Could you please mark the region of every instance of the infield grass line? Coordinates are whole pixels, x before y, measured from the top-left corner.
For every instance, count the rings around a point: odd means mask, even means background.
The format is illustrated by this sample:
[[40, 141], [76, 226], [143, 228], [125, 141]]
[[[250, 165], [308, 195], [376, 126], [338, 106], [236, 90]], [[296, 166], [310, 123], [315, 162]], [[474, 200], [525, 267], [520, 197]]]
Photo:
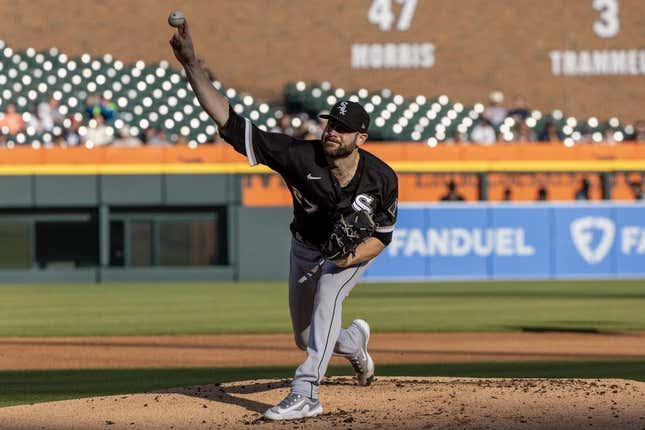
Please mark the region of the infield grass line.
[[[202, 385], [247, 380], [292, 378], [295, 366], [287, 367], [139, 369], [42, 370], [32, 371], [0, 371], [0, 407], [60, 400], [123, 394], [129, 394], [196, 385]], [[575, 378], [594, 379], [598, 378], [627, 379], [645, 382], [645, 362], [633, 360], [613, 360], [609, 361], [583, 361], [579, 362], [565, 361], [546, 362], [542, 361], [509, 363], [503, 362], [376, 365], [377, 377], [396, 376], [506, 378]], [[353, 376], [350, 366], [330, 366], [327, 376]]]

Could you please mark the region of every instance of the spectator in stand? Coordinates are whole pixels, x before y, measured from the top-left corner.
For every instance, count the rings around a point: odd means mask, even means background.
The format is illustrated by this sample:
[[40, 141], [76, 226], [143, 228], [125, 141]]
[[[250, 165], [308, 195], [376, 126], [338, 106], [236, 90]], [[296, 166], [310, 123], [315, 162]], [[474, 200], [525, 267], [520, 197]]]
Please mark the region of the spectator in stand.
[[637, 142], [645, 142], [645, 120], [640, 120], [635, 123], [634, 128], [634, 138], [633, 140]]
[[290, 135], [301, 140], [307, 132], [307, 122], [308, 118], [307, 118], [306, 114], [299, 114], [293, 116], [291, 122], [293, 126], [293, 133]]
[[546, 122], [546, 123], [542, 131], [539, 136], [538, 140], [542, 142], [559, 142], [563, 140], [561, 135], [554, 121], [550, 120]]
[[101, 98], [101, 114], [104, 118], [107, 124], [111, 124], [117, 117], [118, 110], [117, 106], [108, 95], [105, 92]]
[[54, 97], [50, 97], [47, 101], [44, 100], [38, 104], [37, 111], [38, 116], [42, 130], [47, 131], [51, 131], [55, 124], [63, 120], [63, 116], [59, 109], [59, 102]]
[[546, 187], [542, 186], [539, 189], [538, 188], [536, 200], [539, 201], [547, 201], [548, 199], [548, 193]]
[[295, 130], [292, 125], [291, 121], [291, 117], [290, 115], [285, 113], [280, 119], [278, 122], [278, 132], [286, 134], [292, 137]]
[[58, 147], [66, 147], [68, 146], [67, 142], [65, 138], [62, 134], [58, 134], [53, 137], [53, 146]]
[[620, 141], [616, 139], [615, 131], [611, 128], [604, 129], [602, 142], [604, 143], [615, 144], [620, 142]]
[[100, 115], [101, 115], [101, 108], [100, 99], [98, 95], [94, 93], [89, 93], [86, 99], [85, 106], [84, 112], [85, 110], [85, 116], [88, 121]]
[[286, 134], [292, 137], [295, 131], [292, 125], [292, 117], [288, 114], [285, 113], [279, 118], [277, 127], [276, 127], [270, 131]]
[[90, 120], [85, 137], [85, 144], [89, 147], [95, 147], [108, 145], [112, 143], [113, 139], [113, 131], [105, 125], [105, 119], [100, 115], [94, 118], [95, 119]]
[[590, 200], [590, 181], [585, 177], [581, 180], [581, 184], [579, 189], [575, 191], [574, 198], [576, 200]]
[[117, 109], [115, 104], [105, 97], [102, 97], [95, 93], [88, 95], [86, 101], [85, 112], [87, 120], [90, 120], [99, 116], [102, 116], [106, 123], [111, 123], [116, 117]]
[[34, 106], [33, 111], [24, 116], [23, 119], [26, 122], [24, 127], [27, 131], [30, 128], [34, 130], [35, 132], [40, 133], [43, 129], [43, 125], [41, 121], [40, 122], [39, 111], [38, 106]]
[[25, 125], [22, 115], [16, 111], [16, 106], [12, 103], [8, 103], [5, 111], [0, 120], [0, 129], [2, 132], [2, 134], [16, 134], [24, 129]]
[[487, 118], [481, 118], [479, 122], [472, 128], [470, 139], [472, 142], [484, 145], [490, 145], [494, 144], [497, 140], [495, 129]]
[[523, 119], [519, 118], [514, 127], [513, 136], [513, 142], [534, 142], [537, 140], [535, 134], [529, 127]]
[[464, 197], [457, 192], [457, 188], [456, 184], [454, 180], [450, 180], [446, 185], [447, 189], [447, 193], [440, 199], [442, 202], [446, 202], [465, 201]]
[[497, 126], [502, 123], [507, 116], [507, 109], [501, 105], [504, 99], [504, 94], [500, 91], [492, 91], [489, 96], [489, 104], [484, 111], [483, 116], [490, 121], [493, 126]]
[[131, 132], [130, 127], [126, 125], [122, 127], [119, 131], [119, 137], [113, 141], [113, 146], [118, 147], [137, 147], [142, 145], [141, 140], [137, 137], [132, 135]]
[[512, 190], [510, 187], [506, 187], [503, 191], [503, 201], [512, 201]]
[[82, 139], [80, 135], [79, 130], [82, 125], [82, 116], [80, 113], [76, 113], [68, 118], [69, 119], [64, 120], [64, 124], [69, 124], [63, 130], [63, 135], [68, 146], [76, 146], [80, 144]]
[[150, 127], [145, 130], [142, 138], [144, 145], [149, 146], [157, 146], [157, 147], [170, 145], [170, 142], [168, 140], [164, 131], [157, 129], [153, 127]]
[[322, 129], [320, 125], [320, 122], [314, 119], [308, 119], [307, 122], [307, 127], [306, 132], [303, 137], [304, 139], [311, 140], [319, 139], [322, 133]]
[[292, 135], [294, 137], [301, 139], [319, 139], [322, 132], [322, 130], [319, 126], [319, 123], [315, 120], [311, 119], [308, 115], [303, 113], [296, 116], [292, 119], [292, 122], [296, 127]]
[[640, 181], [634, 181], [630, 183], [630, 188], [633, 194], [635, 200], [645, 200], [645, 193], [643, 189], [643, 183]]
[[524, 98], [520, 96], [516, 96], [513, 107], [508, 112], [507, 116], [513, 117], [517, 120], [521, 119], [522, 120], [526, 120], [530, 115], [530, 111]]
[[467, 132], [462, 132], [457, 130], [444, 141], [444, 143], [468, 143], [470, 142], [469, 137]]

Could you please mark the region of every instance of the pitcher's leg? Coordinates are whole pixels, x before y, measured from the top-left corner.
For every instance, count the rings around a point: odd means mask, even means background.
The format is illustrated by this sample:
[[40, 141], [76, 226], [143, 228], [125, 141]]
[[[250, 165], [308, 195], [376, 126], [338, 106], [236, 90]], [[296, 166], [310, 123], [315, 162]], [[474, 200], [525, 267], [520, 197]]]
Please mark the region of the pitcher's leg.
[[313, 307], [307, 351], [307, 358], [298, 368], [292, 384], [292, 391], [314, 399], [318, 397], [318, 386], [327, 369], [328, 365], [341, 331], [342, 309], [342, 303], [356, 284], [367, 267], [367, 263], [343, 269], [330, 262], [326, 262], [322, 267], [322, 273], [319, 280]]
[[343, 356], [345, 357], [353, 355], [358, 352], [362, 345], [364, 336], [362, 332], [354, 325], [349, 325], [347, 329], [341, 328], [339, 336], [334, 349], [334, 355]]
[[[313, 312], [314, 302], [318, 281], [320, 277], [320, 268], [316, 269], [322, 257], [318, 250], [307, 246], [293, 238], [292, 243], [290, 261], [289, 298], [289, 305], [295, 343], [301, 350], [306, 350], [309, 339], [309, 328]], [[311, 274], [312, 270], [316, 270], [317, 273]], [[303, 277], [307, 278], [303, 281]]]

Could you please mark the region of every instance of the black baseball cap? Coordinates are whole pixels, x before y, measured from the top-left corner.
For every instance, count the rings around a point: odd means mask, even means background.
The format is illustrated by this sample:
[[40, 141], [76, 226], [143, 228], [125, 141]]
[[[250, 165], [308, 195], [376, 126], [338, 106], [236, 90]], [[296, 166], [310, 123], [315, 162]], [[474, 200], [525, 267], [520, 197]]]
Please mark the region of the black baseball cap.
[[370, 117], [363, 107], [358, 103], [346, 100], [343, 100], [336, 103], [331, 110], [329, 114], [322, 114], [318, 116], [323, 119], [333, 119], [344, 125], [349, 129], [356, 132], [366, 133], [369, 127]]

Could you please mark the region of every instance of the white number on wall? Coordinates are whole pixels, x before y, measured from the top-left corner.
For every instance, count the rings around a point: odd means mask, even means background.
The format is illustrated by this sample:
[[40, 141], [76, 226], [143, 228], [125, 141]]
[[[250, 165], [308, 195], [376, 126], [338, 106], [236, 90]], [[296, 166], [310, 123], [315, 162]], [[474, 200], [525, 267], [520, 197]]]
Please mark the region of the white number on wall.
[[[381, 31], [390, 31], [396, 19], [392, 6], [392, 0], [373, 0], [368, 11], [368, 21], [373, 24], [377, 25]], [[409, 29], [414, 15], [417, 3], [417, 0], [394, 0], [398, 3], [402, 5], [401, 12], [396, 27], [397, 31], [405, 31]]]
[[593, 23], [593, 31], [598, 37], [605, 38], [611, 38], [616, 36], [620, 29], [619, 6], [619, 0], [593, 0], [593, 6], [594, 10], [598, 11], [601, 18]]

